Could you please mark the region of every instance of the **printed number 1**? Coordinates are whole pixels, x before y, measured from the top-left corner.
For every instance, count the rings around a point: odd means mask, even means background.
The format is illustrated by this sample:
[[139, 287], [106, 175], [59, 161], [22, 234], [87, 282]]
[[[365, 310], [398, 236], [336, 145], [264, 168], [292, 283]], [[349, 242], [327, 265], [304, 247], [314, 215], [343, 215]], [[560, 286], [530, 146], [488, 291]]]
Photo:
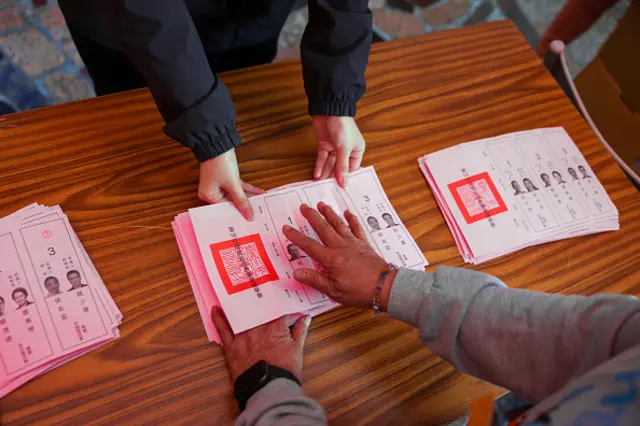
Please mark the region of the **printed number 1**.
[[56, 254], [55, 249], [52, 247], [48, 247], [47, 250], [49, 254], [50, 255], [52, 256]]
[[291, 217], [288, 217], [288, 219], [291, 225], [292, 224], [293, 224]]

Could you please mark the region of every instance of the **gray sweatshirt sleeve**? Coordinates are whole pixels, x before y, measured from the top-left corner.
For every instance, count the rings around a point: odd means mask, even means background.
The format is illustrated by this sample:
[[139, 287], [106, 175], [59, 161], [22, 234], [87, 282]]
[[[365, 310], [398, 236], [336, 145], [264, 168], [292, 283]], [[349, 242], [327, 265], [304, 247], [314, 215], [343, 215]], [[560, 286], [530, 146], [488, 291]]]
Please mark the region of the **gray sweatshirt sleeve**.
[[513, 391], [534, 403], [562, 387], [572, 378], [580, 375], [631, 347], [640, 344], [640, 302], [633, 296], [616, 295], [570, 296], [551, 294], [508, 288], [498, 279], [489, 275], [464, 269], [439, 267], [434, 274], [400, 269], [392, 286], [388, 309], [390, 315], [418, 328], [422, 342], [434, 352], [453, 364], [457, 369]]
[[248, 400], [246, 408], [236, 421], [236, 426], [266, 426], [270, 425], [287, 426], [296, 426], [300, 425], [311, 426], [327, 425], [326, 415], [323, 409], [312, 399], [305, 397], [300, 386], [292, 380], [281, 378], [271, 382], [255, 394]]

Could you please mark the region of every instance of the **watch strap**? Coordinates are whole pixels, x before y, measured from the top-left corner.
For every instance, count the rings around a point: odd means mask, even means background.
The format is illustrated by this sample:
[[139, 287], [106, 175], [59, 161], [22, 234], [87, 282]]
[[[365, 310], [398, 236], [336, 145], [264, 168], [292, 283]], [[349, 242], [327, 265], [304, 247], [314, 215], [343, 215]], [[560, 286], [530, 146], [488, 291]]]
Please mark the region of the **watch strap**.
[[293, 373], [288, 370], [269, 364], [266, 361], [262, 360], [251, 367], [237, 378], [234, 387], [235, 398], [243, 412], [249, 399], [256, 393], [272, 381], [279, 378], [284, 378], [289, 379], [301, 386], [301, 382]]

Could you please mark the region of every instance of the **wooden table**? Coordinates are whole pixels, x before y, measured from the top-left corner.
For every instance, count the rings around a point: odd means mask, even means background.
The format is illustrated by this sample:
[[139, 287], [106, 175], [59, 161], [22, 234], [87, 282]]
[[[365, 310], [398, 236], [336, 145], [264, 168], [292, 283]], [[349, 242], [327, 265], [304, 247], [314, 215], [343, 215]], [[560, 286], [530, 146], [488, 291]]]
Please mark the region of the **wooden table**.
[[[147, 90], [136, 91], [13, 115], [6, 120], [17, 127], [0, 132], [0, 216], [33, 202], [62, 205], [125, 317], [121, 339], [33, 381], [1, 400], [2, 424], [120, 424], [230, 424], [238, 414], [221, 348], [208, 343], [170, 225], [174, 216], [202, 203], [196, 198], [198, 167], [190, 152], [161, 133], [163, 123]], [[375, 45], [367, 72], [368, 93], [359, 104], [358, 123], [368, 143], [364, 165], [373, 164], [392, 203], [432, 265], [465, 266], [415, 160], [421, 155], [463, 142], [536, 127], [564, 126], [582, 151], [620, 210], [621, 231], [552, 243], [520, 251], [476, 268], [499, 276], [511, 286], [553, 292], [590, 294], [600, 292], [640, 294], [640, 197], [512, 24], [504, 21]], [[452, 367], [421, 347], [416, 331], [386, 316], [374, 317], [372, 312], [341, 308], [314, 319], [305, 350], [304, 391], [325, 406], [332, 424], [440, 424], [461, 415], [470, 401], [495, 387], [455, 372]], [[288, 61], [224, 75], [238, 109], [238, 128], [245, 141], [238, 150], [241, 173], [249, 182], [267, 189], [310, 178], [317, 148], [306, 109], [299, 61]]]

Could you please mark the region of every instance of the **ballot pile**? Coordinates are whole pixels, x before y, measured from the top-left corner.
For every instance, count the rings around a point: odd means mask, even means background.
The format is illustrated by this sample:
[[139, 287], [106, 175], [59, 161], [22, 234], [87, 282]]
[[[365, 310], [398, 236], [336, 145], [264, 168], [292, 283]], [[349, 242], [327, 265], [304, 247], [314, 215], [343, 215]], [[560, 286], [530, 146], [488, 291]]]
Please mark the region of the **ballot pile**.
[[498, 137], [469, 142], [423, 156], [417, 161], [430, 186], [464, 260], [469, 263], [478, 264], [532, 245], [595, 233], [619, 229], [618, 211], [580, 151], [563, 128], [546, 128], [503, 135]]
[[0, 393], [2, 397], [28, 381], [119, 337], [119, 327], [123, 317], [60, 206], [49, 207], [37, 204], [33, 204], [0, 220], [0, 356], [2, 388]]
[[372, 166], [350, 173], [348, 190], [344, 190], [332, 179], [315, 182], [300, 182], [275, 189], [263, 195], [251, 197], [250, 201], [255, 213], [255, 221], [247, 222], [231, 202], [194, 208], [177, 216], [172, 225], [209, 341], [221, 342], [211, 319], [210, 310], [215, 306], [221, 306], [235, 334], [268, 322], [287, 314], [308, 314], [314, 316], [333, 308], [338, 305], [325, 295], [296, 281], [293, 277], [293, 271], [298, 268], [310, 268], [323, 272], [320, 265], [284, 236], [281, 229], [285, 225], [292, 226], [312, 238], [318, 240], [312, 228], [298, 210], [303, 202], [315, 207], [320, 200], [330, 206], [341, 216], [348, 209], [358, 217], [373, 248], [386, 260], [402, 267], [424, 270], [427, 262], [416, 243], [400, 220], [384, 191]]

